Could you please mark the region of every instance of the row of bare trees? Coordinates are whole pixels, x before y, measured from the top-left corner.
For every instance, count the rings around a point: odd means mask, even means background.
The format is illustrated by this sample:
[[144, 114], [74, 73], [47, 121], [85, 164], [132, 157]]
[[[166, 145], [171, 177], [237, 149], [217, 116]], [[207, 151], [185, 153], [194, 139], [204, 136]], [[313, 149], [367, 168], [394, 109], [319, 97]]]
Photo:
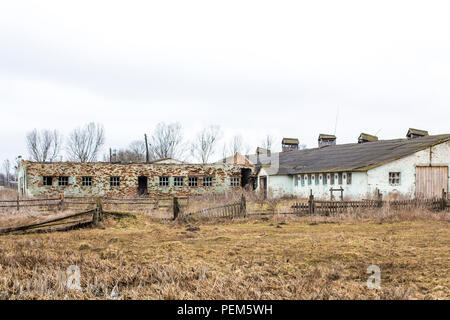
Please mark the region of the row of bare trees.
[[[65, 146], [68, 160], [83, 162], [95, 161], [105, 142], [105, 135], [103, 125], [96, 123], [89, 123], [82, 127], [78, 127], [71, 131], [66, 141]], [[26, 138], [30, 160], [40, 162], [51, 162], [57, 160], [62, 149], [63, 143], [63, 136], [56, 130], [40, 130], [35, 129], [27, 133]]]
[[[215, 125], [206, 126], [197, 132], [190, 142], [184, 138], [181, 123], [167, 123], [162, 122], [157, 125], [147, 141], [143, 139], [132, 141], [127, 149], [111, 150], [109, 154], [103, 154], [103, 161], [138, 162], [144, 162], [148, 156], [149, 160], [168, 158], [184, 160], [189, 159], [201, 163], [208, 163], [221, 156], [225, 158], [236, 153], [247, 154], [251, 152], [249, 145], [245, 143], [241, 135], [234, 135], [228, 143], [222, 141], [222, 153], [218, 152], [223, 135], [219, 126]], [[28, 133], [26, 137], [30, 160], [40, 162], [50, 162], [62, 159], [60, 155], [62, 150], [66, 150], [67, 160], [71, 161], [86, 162], [96, 161], [105, 143], [105, 134], [103, 126], [97, 123], [90, 123], [84, 126], [76, 128], [70, 132], [69, 136], [64, 140], [61, 134], [55, 130], [39, 130], [35, 129]], [[261, 145], [264, 149], [271, 149], [273, 144], [273, 136], [267, 135]]]
[[[155, 159], [172, 158], [183, 160], [189, 159], [199, 163], [209, 163], [215, 160], [219, 157], [225, 158], [238, 152], [242, 154], [250, 154], [251, 148], [244, 141], [241, 135], [233, 136], [229, 142], [222, 142], [222, 153], [219, 152], [221, 141], [223, 138], [223, 133], [218, 125], [210, 125], [206, 126], [197, 132], [190, 141], [184, 140], [182, 126], [178, 123], [171, 123], [167, 124], [162, 122], [158, 124], [150, 137], [146, 148], [145, 140], [137, 140], [132, 142], [127, 149], [112, 150], [109, 156], [104, 155], [104, 161], [112, 160], [113, 161], [136, 162], [145, 161], [148, 147], [149, 159], [151, 160]], [[266, 148], [271, 148], [271, 142], [267, 145], [263, 140], [262, 145]], [[274, 141], [272, 136], [267, 136], [266, 141]]]

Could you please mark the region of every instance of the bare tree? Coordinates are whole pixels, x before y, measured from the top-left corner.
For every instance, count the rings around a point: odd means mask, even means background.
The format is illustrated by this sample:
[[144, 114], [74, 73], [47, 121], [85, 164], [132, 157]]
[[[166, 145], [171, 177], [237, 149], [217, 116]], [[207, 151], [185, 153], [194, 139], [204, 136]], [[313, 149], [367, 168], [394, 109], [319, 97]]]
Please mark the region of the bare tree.
[[54, 161], [60, 152], [62, 137], [56, 130], [51, 131], [47, 130], [37, 131], [39, 130], [35, 129], [29, 132], [28, 132], [26, 136], [28, 152], [29, 152], [31, 160], [39, 162]]
[[242, 153], [243, 147], [243, 143], [242, 136], [240, 135], [235, 135], [232, 139], [229, 146], [229, 151], [233, 157], [237, 152]]
[[263, 148], [267, 150], [271, 150], [273, 143], [274, 139], [272, 135], [268, 134], [262, 142], [262, 148]]
[[191, 145], [191, 154], [194, 158], [199, 160], [204, 164], [208, 163], [209, 159], [215, 152], [215, 148], [217, 143], [220, 138], [221, 134], [219, 126], [209, 126], [200, 131], [194, 139]]
[[2, 165], [4, 174], [4, 179], [5, 183], [4, 184], [5, 186], [9, 186], [9, 182], [11, 177], [10, 178], [11, 170], [11, 165], [9, 160], [7, 159], [5, 160], [4, 160]]
[[182, 131], [181, 125], [178, 122], [169, 124], [162, 123], [158, 123], [153, 134], [150, 138], [149, 147], [149, 153], [153, 159], [170, 158], [177, 158], [181, 157], [184, 153]]
[[131, 143], [127, 149], [122, 149], [113, 152], [113, 161], [124, 162], [144, 162], [146, 157], [145, 158], [146, 151], [145, 146], [145, 142], [137, 140]]
[[104, 134], [104, 129], [102, 125], [91, 122], [83, 127], [79, 127], [73, 130], [70, 134], [68, 140], [67, 146], [68, 156], [69, 160], [73, 161], [86, 162], [91, 162], [96, 160], [99, 152], [104, 144], [105, 139]]

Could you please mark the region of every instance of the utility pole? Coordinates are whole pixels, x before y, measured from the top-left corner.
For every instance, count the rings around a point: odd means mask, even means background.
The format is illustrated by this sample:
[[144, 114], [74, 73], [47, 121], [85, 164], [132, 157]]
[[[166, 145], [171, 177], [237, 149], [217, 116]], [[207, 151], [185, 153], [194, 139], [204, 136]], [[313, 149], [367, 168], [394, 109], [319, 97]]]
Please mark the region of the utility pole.
[[112, 160], [112, 151], [110, 147], [109, 151], [109, 155], [110, 153], [109, 157], [109, 161], [111, 164]]
[[144, 134], [145, 139], [146, 153], [146, 163], [150, 162], [149, 161], [149, 152], [148, 147], [147, 136], [148, 135]]

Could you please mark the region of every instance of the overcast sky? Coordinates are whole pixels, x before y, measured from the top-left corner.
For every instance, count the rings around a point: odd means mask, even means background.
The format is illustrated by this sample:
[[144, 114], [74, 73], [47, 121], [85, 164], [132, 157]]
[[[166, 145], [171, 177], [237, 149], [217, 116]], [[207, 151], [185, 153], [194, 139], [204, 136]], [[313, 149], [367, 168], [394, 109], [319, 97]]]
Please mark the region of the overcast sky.
[[450, 133], [450, 22], [448, 1], [260, 1], [92, 1], [14, 1], [0, 1], [0, 160], [26, 154], [25, 133], [32, 129], [57, 129], [67, 136], [71, 129], [91, 121], [103, 123], [106, 131], [106, 147], [120, 148], [152, 131], [158, 122], [181, 122], [187, 140], [203, 126], [213, 124], [220, 125], [225, 135], [222, 141], [228, 141], [234, 134], [241, 134], [248, 145], [255, 148], [267, 133], [275, 136], [277, 148], [282, 137], [296, 137], [309, 147], [316, 147], [319, 133], [334, 133], [337, 118], [336, 134], [340, 143], [355, 142], [361, 132], [376, 134], [382, 139], [404, 137], [409, 127], [429, 130], [430, 134]]

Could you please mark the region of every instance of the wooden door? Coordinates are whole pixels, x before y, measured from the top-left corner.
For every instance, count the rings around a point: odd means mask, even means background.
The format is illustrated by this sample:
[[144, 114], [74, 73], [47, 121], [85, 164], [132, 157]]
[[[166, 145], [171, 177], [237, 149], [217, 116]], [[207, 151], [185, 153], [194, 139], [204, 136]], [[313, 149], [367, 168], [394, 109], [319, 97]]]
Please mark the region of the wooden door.
[[442, 166], [425, 166], [421, 167], [416, 167], [416, 197], [428, 199], [441, 197], [442, 189], [444, 189], [446, 193], [448, 190], [448, 167]]

